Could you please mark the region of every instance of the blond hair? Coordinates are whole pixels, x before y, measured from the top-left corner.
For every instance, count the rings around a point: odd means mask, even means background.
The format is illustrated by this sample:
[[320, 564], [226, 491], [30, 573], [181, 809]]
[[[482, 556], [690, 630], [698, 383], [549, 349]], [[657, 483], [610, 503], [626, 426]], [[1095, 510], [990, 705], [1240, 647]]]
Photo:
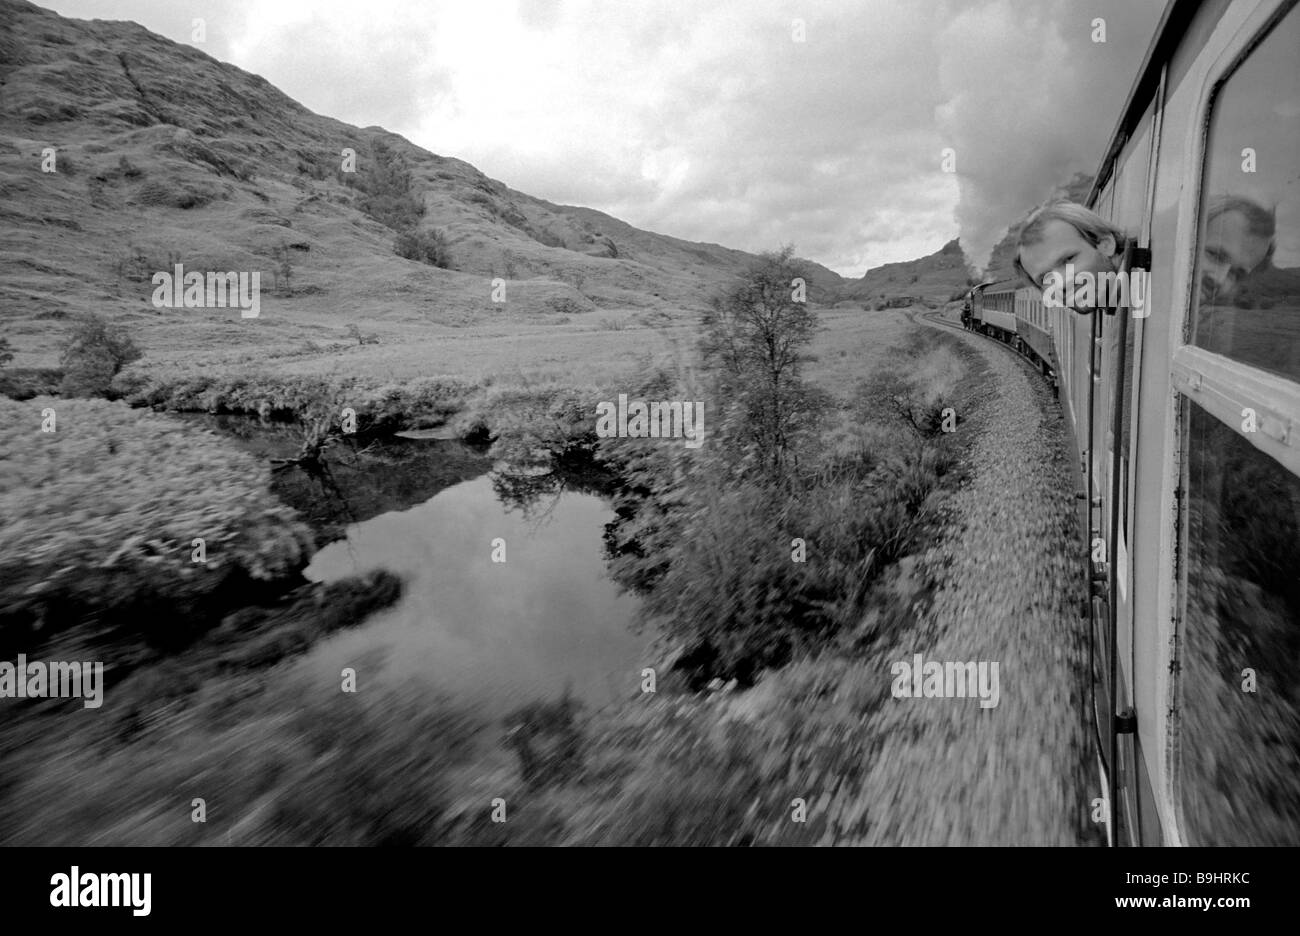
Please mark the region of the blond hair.
[[1064, 221], [1074, 227], [1085, 240], [1096, 248], [1107, 235], [1113, 239], [1117, 249], [1121, 249], [1126, 238], [1125, 232], [1083, 205], [1064, 199], [1052, 199], [1033, 211], [1020, 231], [1015, 251], [1014, 269], [1022, 279], [1036, 288], [1042, 288], [1026, 271], [1020, 260], [1020, 252], [1023, 247], [1041, 242], [1047, 224], [1057, 220]]

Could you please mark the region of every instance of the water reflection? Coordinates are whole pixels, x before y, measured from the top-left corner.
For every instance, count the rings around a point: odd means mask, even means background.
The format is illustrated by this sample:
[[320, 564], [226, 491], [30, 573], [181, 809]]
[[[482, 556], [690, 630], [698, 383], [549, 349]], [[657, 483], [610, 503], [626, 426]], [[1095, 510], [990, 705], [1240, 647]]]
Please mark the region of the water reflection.
[[[451, 486], [418, 507], [384, 514], [348, 528], [347, 538], [321, 549], [306, 572], [311, 579], [330, 581], [382, 567], [401, 575], [408, 585], [403, 600], [362, 627], [318, 645], [302, 664], [334, 674], [381, 649], [386, 659], [383, 669], [358, 670], [359, 687], [369, 678], [393, 680], [421, 677], [439, 690], [499, 712], [537, 697], [556, 697], [568, 684], [576, 698], [595, 707], [637, 692], [647, 640], [629, 629], [638, 602], [606, 577], [601, 532], [614, 513], [600, 497], [572, 490], [554, 473], [498, 472]], [[505, 562], [493, 562], [494, 545], [499, 556], [503, 548]]]

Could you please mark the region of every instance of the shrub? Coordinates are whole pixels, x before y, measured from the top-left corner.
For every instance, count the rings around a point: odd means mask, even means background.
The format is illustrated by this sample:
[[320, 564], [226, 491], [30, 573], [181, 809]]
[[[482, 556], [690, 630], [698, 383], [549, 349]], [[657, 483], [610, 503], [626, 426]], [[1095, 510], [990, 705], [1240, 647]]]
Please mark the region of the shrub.
[[65, 370], [60, 392], [65, 396], [102, 396], [106, 394], [114, 377], [128, 364], [140, 358], [142, 353], [124, 328], [109, 322], [101, 316], [92, 314], [81, 318], [64, 344], [60, 362]]
[[525, 468], [549, 462], [551, 455], [590, 445], [595, 441], [595, 428], [591, 413], [591, 400], [609, 398], [608, 393], [590, 388], [576, 388], [556, 383], [547, 383], [539, 386], [495, 386], [459, 420], [466, 434], [488, 435], [495, 439], [492, 456], [510, 464]]
[[146, 181], [137, 192], [134, 199], [135, 203], [144, 205], [185, 209], [200, 207], [214, 200], [218, 194], [216, 190], [206, 185], [186, 184], [174, 178], [168, 181], [156, 180]]
[[908, 346], [901, 348], [894, 366], [875, 373], [860, 383], [857, 392], [858, 403], [865, 410], [896, 421], [920, 438], [931, 440], [942, 432], [944, 410], [952, 406], [958, 379], [965, 369], [956, 352], [945, 343], [926, 345], [915, 337]]
[[392, 151], [382, 140], [375, 140], [373, 147], [373, 163], [355, 174], [355, 186], [363, 193], [358, 205], [362, 211], [377, 221], [397, 231], [404, 231], [414, 227], [425, 210], [422, 196], [414, 189], [412, 176], [403, 159]]
[[345, 330], [349, 338], [356, 340], [359, 345], [371, 343], [376, 344], [380, 343], [379, 335], [372, 333], [362, 333], [359, 328], [355, 323], [350, 323]]
[[60, 384], [60, 394], [65, 397], [99, 397], [106, 396], [114, 376], [113, 362], [103, 351], [97, 350], [82, 355], [74, 362], [65, 364], [65, 372]]
[[25, 400], [40, 395], [51, 395], [58, 392], [63, 376], [63, 371], [56, 368], [19, 368], [9, 367], [0, 372], [0, 394], [16, 400]]
[[[153, 600], [183, 605], [204, 601], [228, 575], [237, 573], [251, 580], [269, 581], [288, 575], [306, 562], [312, 542], [309, 529], [269, 493], [269, 468], [210, 434], [195, 431], [167, 417], [131, 408], [122, 402], [37, 398], [23, 403], [0, 399], [0, 544], [0, 621], [11, 614], [41, 616], [50, 609], [111, 609], [114, 605]], [[40, 432], [44, 408], [55, 410], [55, 432]], [[206, 562], [192, 562], [195, 537], [206, 541]], [[163, 619], [164, 626], [183, 626], [183, 620]]]
[[582, 314], [591, 311], [594, 307], [591, 303], [568, 296], [551, 297], [546, 302], [546, 306], [549, 312], [562, 315]]
[[[932, 496], [955, 463], [953, 436], [942, 432], [942, 411], [955, 396], [965, 364], [949, 346], [930, 347], [921, 339], [898, 350], [899, 370], [867, 383], [852, 405], [856, 426], [879, 428], [873, 438], [865, 431], [855, 450], [843, 455], [829, 447], [822, 432], [790, 436], [790, 471], [774, 479], [764, 468], [764, 451], [751, 443], [752, 423], [743, 402], [705, 391], [704, 400], [712, 400], [706, 441], [696, 452], [650, 439], [599, 439], [597, 452], [624, 481], [615, 503], [617, 518], [605, 528], [606, 551], [615, 580], [641, 595], [643, 621], [660, 621], [684, 652], [677, 668], [695, 689], [714, 676], [749, 682], [763, 669], [776, 668], [855, 632], [884, 570], [916, 548], [934, 516]], [[697, 399], [669, 375], [650, 378], [629, 397], [643, 399]], [[805, 561], [795, 559], [792, 539], [804, 539]]]
[[[616, 730], [602, 737], [602, 753], [613, 779], [593, 792], [583, 791], [590, 809], [582, 814], [565, 845], [812, 845], [855, 840], [869, 828], [872, 775], [878, 769], [884, 733], [873, 731], [876, 710], [888, 699], [889, 680], [880, 678], [878, 664], [819, 657], [765, 676], [752, 693], [718, 700], [684, 700], [663, 696], [619, 717]], [[790, 803], [798, 796], [810, 804], [806, 822], [790, 822]]]
[[452, 261], [448, 243], [443, 231], [436, 230], [400, 232], [394, 243], [394, 252], [403, 258], [450, 270]]
[[[902, 449], [877, 463], [869, 452], [825, 466], [819, 473], [806, 475], [799, 489], [775, 497], [772, 487], [754, 480], [739, 482], [713, 477], [684, 463], [673, 467], [687, 477], [674, 486], [674, 471], [655, 463], [633, 467], [631, 484], [654, 491], [658, 500], [639, 504], [631, 491], [615, 504], [619, 518], [606, 529], [606, 543], [616, 581], [642, 594], [644, 618], [664, 620], [668, 632], [698, 659], [688, 677], [695, 689], [714, 675], [750, 683], [762, 669], [778, 667], [823, 646], [859, 623], [870, 589], [882, 571], [914, 545], [918, 514], [938, 482], [938, 464], [928, 449]], [[807, 561], [793, 561], [792, 537], [804, 538]], [[697, 457], [717, 441], [712, 435]]]
[[[107, 693], [101, 718], [77, 720], [76, 736], [49, 740], [47, 734], [4, 763], [13, 794], [0, 798], [0, 839], [7, 844], [37, 840], [60, 844], [91, 840], [117, 845], [410, 845], [479, 844], [473, 839], [452, 836], [458, 816], [482, 814], [489, 833], [503, 828], [474, 807], [476, 790], [465, 790], [466, 767], [481, 755], [476, 717], [415, 683], [377, 684], [362, 694], [313, 693], [311, 678], [291, 675], [263, 678], [240, 672], [201, 682], [175, 664], [136, 673]], [[200, 776], [210, 803], [222, 803], [221, 823], [160, 822], [157, 807], [172, 791], [189, 786]], [[514, 840], [529, 809], [512, 798], [508, 835]], [[508, 782], [501, 795], [511, 796], [515, 784]]]
[[582, 768], [584, 740], [575, 718], [580, 705], [566, 692], [555, 702], [535, 701], [506, 715], [506, 743], [519, 757], [521, 779], [527, 785], [539, 787], [572, 779]]

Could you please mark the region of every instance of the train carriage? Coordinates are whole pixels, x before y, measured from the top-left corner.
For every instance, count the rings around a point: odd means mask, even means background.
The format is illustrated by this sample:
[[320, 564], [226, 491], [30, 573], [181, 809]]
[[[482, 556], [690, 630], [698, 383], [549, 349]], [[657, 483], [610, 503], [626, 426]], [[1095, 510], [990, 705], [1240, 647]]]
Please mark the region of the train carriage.
[[1009, 344], [1033, 362], [1045, 376], [1055, 381], [1058, 368], [1058, 361], [1049, 324], [1052, 310], [1044, 306], [1040, 292], [1015, 279], [981, 284], [971, 291], [974, 327], [981, 332]]
[[974, 317], [979, 330], [988, 335], [1010, 343], [1014, 342], [1017, 332], [1014, 299], [1014, 290], [1017, 284], [1012, 281], [982, 283], [974, 289], [972, 302]]
[[1048, 314], [1050, 310], [1045, 308], [1039, 291], [1029, 288], [1019, 288], [1015, 294], [1015, 315], [1017, 323], [1017, 333], [1024, 353], [1037, 363], [1045, 376], [1054, 376], [1058, 365], [1048, 324]]
[[[973, 291], [972, 327], [1008, 341], [1055, 376], [1076, 446], [1083, 566], [1088, 583], [1093, 687], [1090, 703], [1099, 751], [1098, 799], [1104, 802], [1108, 840], [1116, 844], [1300, 844], [1300, 523], [1300, 8], [1295, 0], [1175, 0], [1167, 6], [1099, 167], [1087, 205], [1128, 234], [1120, 272], [1143, 279], [1145, 301], [1090, 314], [1044, 305], [1037, 291], [1016, 283], [982, 284]], [[1267, 259], [1256, 266], [1229, 261], [1248, 254], [1250, 236], [1269, 239]], [[1209, 220], [1226, 209], [1241, 212], [1235, 243], [1223, 240], [1230, 225]]]

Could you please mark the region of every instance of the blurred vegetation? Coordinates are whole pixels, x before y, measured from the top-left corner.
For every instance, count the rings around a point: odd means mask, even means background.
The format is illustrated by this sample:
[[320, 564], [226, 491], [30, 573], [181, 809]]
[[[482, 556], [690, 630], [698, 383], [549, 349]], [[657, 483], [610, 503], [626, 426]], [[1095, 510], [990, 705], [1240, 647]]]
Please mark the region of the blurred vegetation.
[[[451, 809], [463, 785], [458, 771], [474, 753], [475, 722], [442, 699], [411, 690], [399, 692], [376, 688], [353, 694], [339, 693], [337, 681], [326, 693], [310, 680], [277, 669], [204, 680], [182, 680], [176, 672], [144, 671], [108, 692], [98, 718], [61, 726], [66, 753], [52, 765], [45, 736], [55, 715], [46, 713], [0, 731], [0, 785], [10, 794], [0, 798], [0, 841], [69, 844], [92, 841], [145, 844], [415, 845], [444, 843], [455, 816]], [[206, 822], [192, 822], [192, 795], [206, 800]]]
[[[139, 621], [139, 627], [184, 629], [202, 616], [197, 608], [234, 581], [268, 582], [289, 576], [304, 565], [312, 548], [309, 530], [268, 492], [269, 469], [208, 433], [197, 432], [163, 416], [137, 410], [119, 402], [38, 397], [23, 403], [0, 399], [0, 514], [6, 518], [0, 529], [0, 635], [23, 625], [68, 626], [86, 614], [149, 607], [176, 612], [175, 619]], [[206, 562], [193, 562], [196, 537], [205, 540]], [[53, 410], [55, 431], [41, 431], [45, 409]]]
[[113, 380], [122, 369], [142, 356], [142, 352], [124, 327], [111, 323], [101, 315], [91, 314], [80, 317], [64, 344], [60, 360], [64, 372], [60, 388], [61, 395], [67, 397], [102, 397], [108, 393]]
[[0, 373], [0, 395], [9, 397], [16, 400], [25, 400], [40, 395], [52, 395], [59, 391], [63, 377], [63, 370], [56, 368], [5, 367]]
[[[355, 695], [283, 667], [197, 679], [174, 667], [141, 672], [106, 694], [102, 716], [51, 730], [52, 708], [0, 732], [0, 841], [10, 844], [259, 845], [794, 845], [853, 839], [867, 830], [870, 782], [884, 736], [869, 727], [889, 688], [876, 668], [835, 658], [818, 658], [767, 674], [755, 691], [742, 695], [650, 696], [635, 705], [581, 716], [568, 698], [526, 706], [493, 725], [413, 681], [396, 688], [380, 682]], [[206, 822], [191, 821], [192, 795], [206, 799]], [[67, 752], [58, 759], [48, 756], [54, 744]], [[492, 821], [499, 802], [507, 821]], [[807, 821], [791, 821], [797, 807]]]
[[576, 718], [579, 705], [570, 695], [567, 688], [556, 702], [537, 701], [519, 708], [506, 717], [505, 744], [516, 752], [520, 763], [519, 777], [523, 784], [534, 787], [571, 780], [581, 772], [584, 740]]
[[128, 403], [180, 411], [253, 414], [289, 421], [314, 415], [323, 400], [337, 401], [356, 410], [359, 429], [416, 429], [439, 425], [466, 407], [472, 395], [480, 391], [476, 385], [454, 378], [427, 377], [400, 383], [384, 383], [372, 378], [343, 378], [277, 374], [253, 371], [224, 373], [196, 367], [156, 371], [130, 370], [118, 376], [112, 387]]
[[[1300, 768], [1300, 683], [1293, 677], [1300, 652], [1300, 480], [1199, 406], [1189, 416], [1188, 437], [1192, 453], [1188, 487], [1188, 560], [1187, 623], [1182, 682], [1183, 715], [1190, 735], [1202, 740], [1182, 757], [1185, 779], [1182, 801], [1189, 839], [1196, 845], [1287, 845], [1300, 840], [1300, 794], [1295, 781]], [[1259, 688], [1244, 692], [1247, 674]]]

